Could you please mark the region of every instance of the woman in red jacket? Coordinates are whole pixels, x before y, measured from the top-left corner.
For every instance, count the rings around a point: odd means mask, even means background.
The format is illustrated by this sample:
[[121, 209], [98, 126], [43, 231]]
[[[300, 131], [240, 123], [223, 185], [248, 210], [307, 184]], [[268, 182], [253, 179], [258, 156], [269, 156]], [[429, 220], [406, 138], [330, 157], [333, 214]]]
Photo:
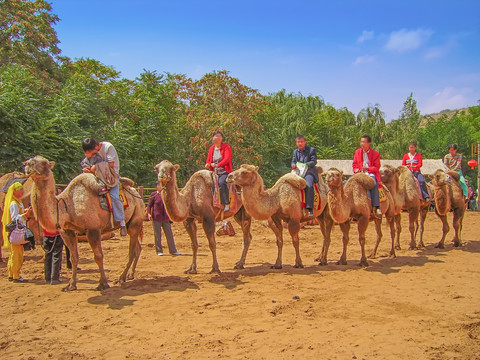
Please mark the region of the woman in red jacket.
[[233, 171], [232, 164], [232, 151], [230, 145], [223, 142], [223, 132], [216, 130], [213, 135], [213, 144], [209, 149], [208, 156], [206, 161], [205, 168], [215, 172], [217, 174], [220, 193], [220, 200], [224, 207], [224, 212], [228, 212], [230, 210], [229, 205], [229, 192], [226, 180], [229, 173]]
[[423, 164], [422, 155], [416, 152], [416, 148], [417, 146], [415, 142], [411, 142], [409, 145], [409, 152], [404, 155], [402, 161], [402, 165], [407, 167], [413, 174], [417, 179], [420, 185], [420, 189], [423, 197], [426, 201], [430, 201], [429, 196], [426, 186], [424, 177], [421, 173], [420, 170]]

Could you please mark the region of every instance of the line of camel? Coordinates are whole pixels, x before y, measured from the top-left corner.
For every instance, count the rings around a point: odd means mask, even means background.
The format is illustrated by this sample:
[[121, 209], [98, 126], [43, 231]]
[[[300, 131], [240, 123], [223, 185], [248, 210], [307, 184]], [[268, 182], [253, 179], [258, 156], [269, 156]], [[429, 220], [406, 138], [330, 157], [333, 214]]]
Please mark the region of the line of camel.
[[[60, 226], [63, 239], [71, 252], [72, 276], [64, 291], [77, 290], [77, 267], [79, 259], [77, 236], [86, 235], [100, 271], [100, 282], [97, 289], [102, 290], [109, 287], [103, 264], [101, 234], [113, 230], [109, 212], [101, 208], [98, 199], [100, 187], [93, 174], [80, 174], [72, 180], [61, 194], [56, 195], [55, 180], [52, 170], [55, 163], [37, 155], [25, 162], [25, 175], [18, 173], [10, 173], [0, 177], [0, 187], [13, 177], [29, 176], [24, 184], [25, 192], [23, 203], [32, 205], [34, 214], [29, 227], [55, 232]], [[271, 188], [266, 189], [256, 166], [245, 164], [228, 175], [227, 181], [241, 188], [241, 192], [234, 192], [236, 206], [220, 216], [225, 218], [233, 217], [241, 227], [243, 234], [243, 249], [234, 269], [243, 269], [252, 236], [250, 231], [252, 219], [265, 220], [276, 236], [277, 258], [272, 268], [282, 269], [283, 223], [287, 225], [296, 252], [295, 267], [303, 268], [299, 245], [299, 234], [301, 223], [313, 219], [306, 217], [301, 205], [302, 191], [306, 186], [305, 180], [294, 174], [283, 175]], [[375, 258], [377, 249], [382, 237], [381, 224], [382, 219], [372, 215], [371, 201], [367, 198], [367, 191], [375, 185], [373, 179], [362, 173], [355, 174], [346, 183], [340, 170], [332, 168], [324, 173], [321, 168], [317, 168], [326, 181], [320, 176], [319, 190], [321, 199], [319, 208], [314, 210], [314, 218], [318, 219], [323, 237], [323, 246], [320, 254], [316, 259], [320, 265], [326, 265], [333, 225], [338, 223], [342, 231], [343, 251], [337, 264], [345, 265], [350, 226], [353, 220], [357, 224], [361, 253], [360, 266], [368, 266], [365, 250], [365, 232], [370, 221], [375, 223], [377, 238], [375, 246], [369, 257]], [[166, 159], [155, 166], [162, 189], [162, 195], [169, 218], [175, 222], [183, 222], [191, 240], [193, 253], [191, 266], [184, 272], [196, 275], [198, 250], [197, 223], [201, 223], [208, 240], [213, 260], [211, 273], [220, 273], [216, 252], [215, 225], [220, 214], [213, 204], [213, 176], [209, 170], [200, 170], [193, 174], [182, 189], [178, 187], [176, 173], [179, 167]], [[395, 250], [400, 248], [400, 215], [402, 210], [409, 213], [410, 249], [424, 247], [423, 238], [424, 224], [430, 203], [420, 198], [415, 180], [411, 172], [405, 166], [395, 167], [387, 165], [381, 169], [382, 182], [386, 190], [386, 200], [381, 202], [381, 209], [390, 230], [391, 242], [390, 256], [395, 257]], [[436, 247], [443, 249], [446, 235], [450, 230], [446, 215], [453, 210], [454, 246], [460, 246], [462, 222], [466, 206], [457, 173], [438, 169], [427, 186], [435, 205], [435, 210], [443, 225], [443, 234]], [[124, 212], [130, 239], [128, 261], [118, 281], [123, 282], [134, 278], [135, 269], [140, 256], [145, 206], [134, 186], [134, 182], [126, 177], [121, 179], [129, 205]], [[0, 207], [4, 203], [0, 193]], [[417, 231], [420, 237], [417, 244], [416, 239]]]

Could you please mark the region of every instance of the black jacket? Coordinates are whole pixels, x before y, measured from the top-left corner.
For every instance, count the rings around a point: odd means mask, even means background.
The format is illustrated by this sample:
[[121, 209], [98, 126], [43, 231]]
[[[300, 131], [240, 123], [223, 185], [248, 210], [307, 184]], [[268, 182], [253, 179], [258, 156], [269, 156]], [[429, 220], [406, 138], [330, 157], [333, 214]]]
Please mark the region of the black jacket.
[[311, 174], [314, 178], [314, 181], [317, 182], [319, 181], [317, 169], [316, 170], [317, 158], [316, 150], [314, 147], [306, 146], [302, 152], [298, 148], [293, 151], [293, 156], [292, 160], [291, 165], [296, 164], [296, 162], [301, 162], [307, 164], [308, 167], [307, 174]]

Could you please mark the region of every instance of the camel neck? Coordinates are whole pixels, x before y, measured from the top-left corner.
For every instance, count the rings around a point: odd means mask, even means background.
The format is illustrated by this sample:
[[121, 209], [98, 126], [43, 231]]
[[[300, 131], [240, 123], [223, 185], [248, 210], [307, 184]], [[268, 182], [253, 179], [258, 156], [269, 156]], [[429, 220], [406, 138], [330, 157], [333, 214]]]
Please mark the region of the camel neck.
[[242, 186], [242, 201], [248, 213], [258, 220], [268, 220], [276, 211], [273, 201], [278, 202], [278, 195], [273, 194], [273, 196], [264, 190], [264, 183], [260, 175], [256, 174], [256, 179], [249, 185]]
[[50, 232], [55, 232], [57, 223], [57, 199], [55, 193], [55, 181], [53, 175], [44, 180], [34, 181], [31, 196], [32, 205], [35, 217], [37, 218], [42, 228]]
[[339, 186], [329, 190], [328, 196], [328, 203], [330, 210], [331, 215], [335, 222], [342, 223], [350, 219], [350, 210], [346, 204], [347, 200], [345, 194], [343, 186]]
[[176, 174], [174, 173], [171, 180], [166, 184], [165, 188], [162, 192], [162, 196], [164, 203], [166, 209], [169, 216], [172, 221], [179, 222], [183, 221], [187, 218], [188, 214], [188, 208], [186, 202], [185, 196], [180, 193], [177, 184]]

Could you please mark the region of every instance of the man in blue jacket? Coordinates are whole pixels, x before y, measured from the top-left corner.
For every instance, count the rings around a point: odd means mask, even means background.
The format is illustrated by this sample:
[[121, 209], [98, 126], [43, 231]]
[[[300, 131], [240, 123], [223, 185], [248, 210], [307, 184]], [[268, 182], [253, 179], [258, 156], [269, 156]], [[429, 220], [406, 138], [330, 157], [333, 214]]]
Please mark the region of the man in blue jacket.
[[308, 211], [308, 216], [313, 217], [314, 188], [314, 183], [319, 181], [318, 173], [315, 167], [317, 162], [316, 148], [306, 145], [306, 139], [304, 135], [300, 135], [296, 137], [296, 141], [297, 149], [294, 150], [291, 165], [292, 169], [297, 169], [297, 162], [300, 163], [305, 164], [308, 168], [304, 176], [306, 181], [307, 185], [305, 189], [306, 207]]

